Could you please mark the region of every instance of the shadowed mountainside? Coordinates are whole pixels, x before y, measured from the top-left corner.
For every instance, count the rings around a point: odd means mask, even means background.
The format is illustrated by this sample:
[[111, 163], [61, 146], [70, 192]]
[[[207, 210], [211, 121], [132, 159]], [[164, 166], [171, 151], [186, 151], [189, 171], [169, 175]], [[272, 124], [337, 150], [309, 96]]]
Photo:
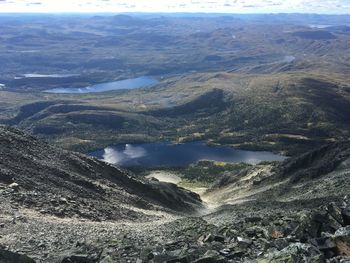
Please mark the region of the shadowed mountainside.
[[111, 219], [141, 220], [149, 217], [145, 214], [147, 210], [155, 211], [158, 209], [170, 212], [193, 212], [202, 207], [199, 196], [184, 189], [179, 188], [175, 185], [154, 181], [150, 182], [137, 179], [127, 172], [98, 160], [81, 154], [59, 149], [26, 134], [16, 129], [0, 125], [0, 184], [7, 189], [3, 194], [4, 197], [27, 208], [32, 208], [44, 214], [50, 214], [60, 216], [73, 216], [89, 218], [96, 220]]

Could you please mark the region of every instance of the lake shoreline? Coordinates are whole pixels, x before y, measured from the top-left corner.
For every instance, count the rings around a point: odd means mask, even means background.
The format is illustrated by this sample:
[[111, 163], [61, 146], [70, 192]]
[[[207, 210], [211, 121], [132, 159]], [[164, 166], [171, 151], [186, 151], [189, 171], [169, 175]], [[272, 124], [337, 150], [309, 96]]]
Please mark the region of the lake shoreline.
[[97, 84], [81, 88], [57, 88], [45, 90], [43, 91], [47, 93], [58, 94], [78, 94], [97, 93], [113, 91], [122, 90], [128, 90], [142, 88], [149, 86], [152, 86], [159, 83], [159, 79], [158, 81], [155, 77], [142, 76], [140, 77], [132, 78], [102, 83]]
[[282, 161], [286, 159], [286, 156], [279, 155], [266, 151], [249, 151], [226, 146], [210, 145], [205, 141], [194, 141], [178, 144], [174, 144], [170, 142], [135, 143], [111, 145], [88, 154], [109, 163], [125, 167], [185, 167], [193, 163], [204, 160], [232, 163], [238, 163], [242, 162], [251, 164], [255, 164], [266, 161]]

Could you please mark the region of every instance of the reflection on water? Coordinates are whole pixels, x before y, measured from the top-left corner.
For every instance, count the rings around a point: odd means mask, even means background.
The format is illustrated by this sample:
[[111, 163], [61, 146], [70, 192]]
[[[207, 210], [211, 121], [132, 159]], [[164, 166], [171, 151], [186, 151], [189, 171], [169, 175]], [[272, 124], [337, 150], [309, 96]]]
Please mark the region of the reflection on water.
[[121, 80], [119, 81], [108, 82], [94, 85], [82, 88], [58, 88], [47, 90], [44, 92], [53, 93], [93, 93], [110, 91], [115, 90], [130, 89], [134, 89], [152, 85], [157, 84], [159, 81], [153, 78], [147, 77], [137, 77], [139, 78]]
[[77, 74], [40, 74], [33, 73], [29, 74], [23, 74], [24, 78], [64, 78], [76, 76], [80, 76]]
[[124, 150], [119, 150], [112, 147], [108, 147], [104, 149], [104, 152], [102, 156], [104, 161], [114, 164], [122, 164], [131, 160], [141, 158], [145, 156], [146, 155], [146, 151], [144, 148], [136, 146], [132, 146], [131, 144], [126, 144]]
[[323, 29], [330, 27], [331, 27], [331, 25], [327, 25], [317, 24], [310, 24], [309, 26], [310, 28]]
[[200, 160], [210, 160], [228, 162], [234, 163], [243, 162], [254, 164], [264, 161], [281, 161], [285, 159], [285, 157], [269, 152], [261, 152], [238, 150], [228, 147], [220, 147], [222, 146], [211, 147], [202, 142], [190, 142], [188, 143], [176, 145], [168, 143], [129, 144], [113, 146], [108, 147], [104, 149], [90, 154], [107, 162], [124, 166], [136, 166], [153, 167], [160, 166], [175, 167], [186, 166]]
[[282, 62], [286, 63], [290, 63], [294, 61], [295, 59], [295, 57], [293, 56], [285, 56]]

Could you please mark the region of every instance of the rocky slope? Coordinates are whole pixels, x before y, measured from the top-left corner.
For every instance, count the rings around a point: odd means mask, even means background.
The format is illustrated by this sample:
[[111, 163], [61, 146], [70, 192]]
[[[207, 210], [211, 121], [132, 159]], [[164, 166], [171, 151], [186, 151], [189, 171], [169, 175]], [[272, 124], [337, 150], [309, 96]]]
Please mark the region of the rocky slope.
[[310, 203], [314, 200], [337, 201], [349, 193], [350, 185], [349, 177], [350, 173], [350, 141], [344, 141], [342, 142], [330, 143], [298, 156], [288, 159], [282, 163], [265, 163], [243, 169], [235, 173], [228, 173], [215, 183], [205, 197], [220, 203], [237, 203], [248, 200], [285, 201], [304, 200]]
[[202, 207], [199, 197], [195, 194], [170, 184], [162, 183], [155, 181], [150, 182], [137, 179], [127, 172], [105, 163], [81, 154], [67, 151], [49, 145], [10, 127], [0, 126], [0, 181], [1, 197], [24, 208], [34, 209], [44, 214], [63, 216], [89, 218], [94, 220], [111, 219], [142, 220], [147, 217], [142, 210], [158, 210], [184, 212], [190, 212]]
[[211, 208], [203, 209], [196, 215], [188, 212], [202, 208], [198, 196], [172, 184], [161, 183], [155, 180], [150, 182], [135, 178], [126, 172], [86, 156], [55, 148], [13, 128], [1, 127], [1, 137], [0, 238], [0, 262], [102, 262], [148, 262], [159, 263], [194, 262], [198, 263], [213, 262], [292, 262], [328, 262], [333, 263], [350, 262], [350, 201], [345, 197], [349, 189], [350, 155], [349, 142], [335, 143], [323, 146], [298, 157], [292, 158], [282, 163], [265, 163], [254, 166], [244, 166], [234, 172], [225, 174], [203, 197]]
[[263, 162], [256, 165], [251, 165], [243, 163], [234, 164], [211, 161], [200, 161], [185, 168], [156, 170], [145, 170], [139, 173], [144, 176], [163, 174], [176, 179], [178, 184], [193, 189], [197, 188], [210, 189], [201, 195], [202, 199], [215, 206], [223, 204], [235, 204], [245, 202], [251, 200], [265, 200], [269, 202], [277, 200], [281, 201], [302, 200], [306, 200], [311, 203], [314, 199], [324, 199], [327, 203], [329, 200], [338, 201], [348, 194], [348, 190], [350, 186], [348, 178], [350, 172], [349, 159], [350, 161], [349, 141], [341, 141], [334, 143], [329, 143], [303, 154], [288, 159], [284, 162]]

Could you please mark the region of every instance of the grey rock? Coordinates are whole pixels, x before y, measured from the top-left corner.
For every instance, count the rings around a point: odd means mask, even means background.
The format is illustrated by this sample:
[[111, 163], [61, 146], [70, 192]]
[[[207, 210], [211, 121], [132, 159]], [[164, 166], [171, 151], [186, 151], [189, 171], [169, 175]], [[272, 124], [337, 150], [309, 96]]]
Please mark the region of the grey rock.
[[189, 257], [188, 256], [184, 256], [182, 257], [178, 257], [174, 259], [168, 260], [167, 259], [166, 263], [187, 263], [191, 262]]
[[317, 238], [310, 241], [310, 243], [311, 243], [316, 246], [319, 250], [323, 252], [326, 257], [327, 258], [331, 258], [335, 256], [336, 254], [336, 245], [333, 240], [329, 237], [320, 237], [322, 238]]
[[343, 227], [339, 229], [335, 232], [335, 236], [349, 236], [350, 238], [350, 226], [345, 226], [347, 227]]
[[245, 231], [245, 234], [246, 232], [247, 236], [252, 237], [260, 237], [269, 238], [269, 235], [267, 230], [261, 227], [257, 226], [252, 226], [254, 227], [247, 228]]
[[344, 224], [345, 225], [350, 225], [350, 206], [345, 207], [341, 212], [341, 214]]
[[71, 255], [67, 256], [63, 256], [61, 263], [95, 263], [96, 261], [96, 259], [91, 258], [87, 255]]
[[335, 220], [336, 220], [337, 223], [341, 225], [343, 224], [342, 212], [341, 208], [334, 203], [332, 201], [327, 207], [327, 211], [330, 216]]
[[204, 255], [204, 256], [194, 261], [194, 263], [222, 263], [226, 261], [226, 259], [224, 257], [220, 256], [219, 252], [211, 250], [208, 250]]
[[28, 257], [28, 256], [13, 252], [3, 249], [0, 248], [0, 262], [3, 263], [35, 263], [35, 262], [32, 258]]
[[7, 186], [15, 191], [18, 191], [19, 189], [19, 184], [17, 183], [10, 183], [12, 184], [9, 185]]
[[318, 238], [311, 240], [311, 243], [315, 245], [318, 249], [322, 251], [326, 250], [333, 249], [336, 247], [335, 244], [331, 238], [323, 237], [319, 238]]
[[279, 239], [275, 239], [272, 243], [272, 245], [278, 249], [278, 250], [282, 250], [283, 249], [289, 245], [289, 241], [285, 238], [277, 238]]
[[225, 237], [220, 235], [214, 235], [214, 236], [213, 240], [217, 242], [223, 243], [225, 241]]
[[225, 237], [220, 235], [218, 235], [208, 234], [208, 235], [200, 237], [199, 239], [199, 243], [201, 241], [205, 243], [210, 242], [219, 242], [223, 243], [225, 241]]
[[249, 217], [245, 218], [245, 222], [250, 223], [255, 223], [263, 220], [262, 219], [262, 218], [258, 216], [251, 216], [253, 217]]
[[322, 253], [317, 248], [313, 246], [308, 244], [298, 243], [292, 243], [287, 247], [280, 251], [269, 254], [266, 261], [260, 261], [263, 262], [296, 262], [294, 263], [301, 262], [315, 262], [319, 263], [324, 262], [324, 257]]
[[100, 259], [99, 263], [111, 263], [112, 262], [112, 258], [109, 256], [104, 257], [101, 261]]
[[244, 256], [245, 255], [245, 251], [241, 250], [236, 250], [238, 251], [235, 251], [225, 256], [227, 259], [231, 259], [240, 258]]
[[253, 241], [250, 239], [249, 238], [237, 237], [237, 240], [239, 247], [243, 248], [247, 248], [252, 245]]
[[342, 256], [350, 256], [350, 226], [346, 226], [337, 230], [333, 237], [333, 239], [335, 243], [338, 254]]
[[231, 250], [226, 248], [221, 250], [220, 249], [219, 253], [224, 256], [229, 255], [231, 251]]
[[209, 250], [203, 255], [206, 257], [216, 257], [220, 256], [220, 253], [214, 250]]

